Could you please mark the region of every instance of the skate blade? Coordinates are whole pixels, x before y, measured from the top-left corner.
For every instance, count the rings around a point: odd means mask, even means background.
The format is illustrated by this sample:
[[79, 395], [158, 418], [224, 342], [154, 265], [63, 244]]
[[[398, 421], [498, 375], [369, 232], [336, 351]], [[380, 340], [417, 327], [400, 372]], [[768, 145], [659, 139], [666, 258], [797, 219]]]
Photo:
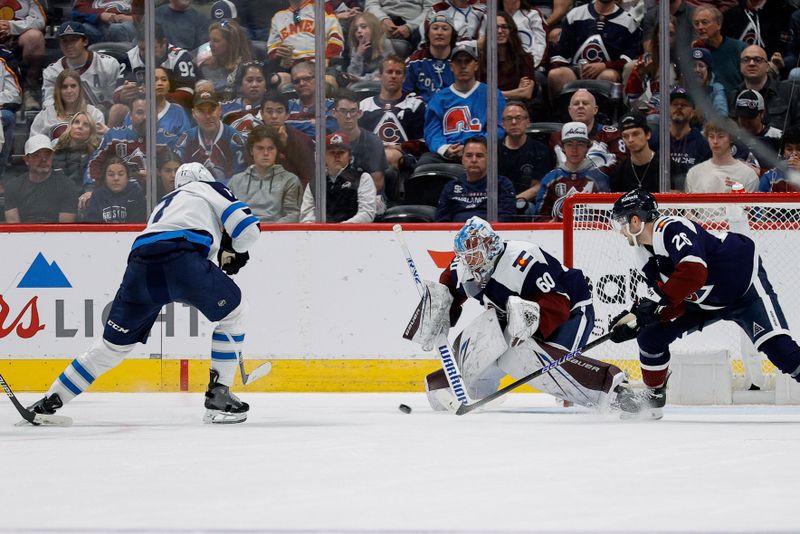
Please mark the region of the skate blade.
[[245, 422], [247, 418], [247, 412], [238, 413], [224, 412], [225, 411], [207, 409], [203, 418], [203, 422], [207, 424], [233, 424]]
[[39, 414], [35, 414], [34, 421], [30, 422], [26, 420], [22, 420], [16, 423], [15, 426], [57, 426], [64, 427], [71, 426], [73, 422], [72, 418], [65, 416]]

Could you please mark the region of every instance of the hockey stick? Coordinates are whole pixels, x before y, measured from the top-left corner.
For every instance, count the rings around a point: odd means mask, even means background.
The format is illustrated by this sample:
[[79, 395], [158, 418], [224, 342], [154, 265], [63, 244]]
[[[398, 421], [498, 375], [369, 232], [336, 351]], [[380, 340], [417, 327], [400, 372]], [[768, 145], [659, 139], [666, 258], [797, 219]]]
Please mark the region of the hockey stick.
[[541, 368], [521, 378], [485, 397], [470, 404], [466, 404], [462, 403], [455, 412], [456, 415], [464, 415], [504, 395], [509, 392], [542, 375], [547, 373], [587, 351], [605, 342], [612, 336], [613, 329], [607, 333], [597, 338], [583, 347], [570, 352], [549, 363]]
[[[443, 332], [436, 337], [436, 344], [446, 377], [451, 389], [459, 403], [462, 405], [473, 403], [470, 398], [460, 370], [452, 354], [446, 334]], [[429, 291], [421, 279], [414, 261], [404, 237], [401, 225], [397, 224], [392, 227], [396, 235], [412, 277], [420, 297], [425, 298], [430, 298]]]
[[[241, 377], [243, 385], [248, 385], [256, 381], [270, 373], [272, 368], [272, 363], [267, 362], [259, 366], [250, 373], [246, 373], [244, 363], [243, 353], [238, 349], [236, 352]], [[225, 332], [225, 334], [230, 344], [235, 346], [235, 343], [232, 337], [229, 333]]]
[[16, 409], [26, 422], [36, 426], [42, 425], [57, 426], [69, 426], [73, 423], [70, 417], [54, 415], [39, 414], [25, 408], [20, 403], [4, 378], [0, 374], [0, 384]]

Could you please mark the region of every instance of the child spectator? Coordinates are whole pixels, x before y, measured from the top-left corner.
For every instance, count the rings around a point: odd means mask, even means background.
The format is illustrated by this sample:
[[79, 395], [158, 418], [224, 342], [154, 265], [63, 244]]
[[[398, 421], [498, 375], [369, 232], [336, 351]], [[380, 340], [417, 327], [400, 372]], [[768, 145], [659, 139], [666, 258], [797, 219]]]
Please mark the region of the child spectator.
[[269, 126], [263, 125], [253, 129], [247, 137], [247, 148], [253, 162], [246, 170], [233, 176], [227, 185], [237, 198], [248, 205], [261, 222], [294, 223], [299, 222], [300, 204], [302, 197], [301, 183], [297, 176], [285, 170], [281, 165], [276, 163], [280, 139], [277, 132]]
[[146, 221], [146, 199], [137, 182], [129, 180], [128, 168], [120, 158], [113, 157], [106, 160], [102, 183], [94, 191], [88, 203], [85, 218], [85, 222], [96, 223], [141, 223]]
[[786, 162], [786, 169], [782, 166], [776, 167], [768, 171], [761, 176], [758, 190], [761, 192], [800, 192], [800, 126], [795, 126], [788, 129], [785, 133], [782, 139], [781, 155]]
[[349, 64], [347, 68], [347, 76], [350, 81], [371, 80], [377, 77], [380, 65], [383, 60], [394, 52], [391, 42], [383, 34], [380, 23], [376, 17], [370, 13], [363, 13], [356, 16], [348, 32], [348, 47], [345, 53], [349, 55]]

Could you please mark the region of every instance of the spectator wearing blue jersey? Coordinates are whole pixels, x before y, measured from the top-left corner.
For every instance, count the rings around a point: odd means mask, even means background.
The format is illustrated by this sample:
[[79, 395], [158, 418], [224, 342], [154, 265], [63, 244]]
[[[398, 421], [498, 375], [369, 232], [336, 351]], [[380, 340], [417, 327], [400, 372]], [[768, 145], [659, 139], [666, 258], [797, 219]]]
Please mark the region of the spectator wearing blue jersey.
[[781, 144], [781, 155], [787, 164], [772, 168], [760, 177], [758, 192], [800, 192], [800, 126], [792, 126], [784, 133]]
[[[486, 138], [478, 136], [466, 140], [463, 146], [463, 154], [461, 162], [465, 169], [465, 176], [454, 179], [445, 185], [441, 193], [436, 210], [435, 222], [464, 222], [472, 216], [487, 218], [488, 186], [487, 172], [488, 162], [488, 150]], [[506, 176], [498, 176], [498, 189], [497, 193], [498, 217], [499, 222], [510, 222], [516, 210], [514, 185]]]
[[[170, 73], [165, 67], [156, 67], [155, 72], [155, 88], [157, 119], [157, 132], [167, 137], [172, 137], [176, 138], [185, 132], [192, 128], [192, 124], [184, 108], [174, 103], [169, 102], [167, 98], [172, 89]], [[129, 127], [132, 125], [130, 113], [124, 118], [123, 127]]]
[[477, 49], [470, 44], [460, 44], [453, 51], [450, 65], [456, 80], [453, 84], [435, 95], [427, 105], [425, 123], [425, 140], [431, 152], [423, 154], [420, 160], [420, 164], [446, 161], [451, 162], [459, 162], [463, 155], [464, 142], [471, 137], [487, 135], [489, 127], [498, 127], [498, 138], [504, 137], [504, 132], [497, 119], [502, 116], [505, 105], [505, 99], [501, 92], [497, 89], [498, 117], [488, 118], [487, 113], [487, 100], [489, 88], [477, 80], [479, 65]]
[[427, 44], [412, 54], [407, 61], [406, 77], [403, 86], [403, 93], [415, 93], [427, 103], [433, 95], [454, 82], [455, 78], [449, 64], [452, 50], [455, 46], [457, 36], [452, 19], [448, 14], [430, 12], [425, 25], [425, 32]]

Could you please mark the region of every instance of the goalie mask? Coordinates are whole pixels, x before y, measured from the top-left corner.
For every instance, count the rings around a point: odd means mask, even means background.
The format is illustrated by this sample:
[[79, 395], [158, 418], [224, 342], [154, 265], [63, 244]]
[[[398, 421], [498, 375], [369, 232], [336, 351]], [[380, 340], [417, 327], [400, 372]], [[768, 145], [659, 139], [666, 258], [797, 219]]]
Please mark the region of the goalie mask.
[[[646, 191], [641, 189], [635, 189], [625, 194], [614, 203], [611, 214], [611, 224], [615, 231], [619, 232], [628, 224], [628, 233], [633, 240], [632, 245], [638, 245], [637, 238], [644, 229], [645, 223], [653, 221], [659, 216], [657, 201], [653, 195]], [[629, 227], [631, 219], [634, 215], [638, 216], [641, 220], [641, 224], [637, 232], [633, 233]]]
[[496, 234], [488, 222], [478, 217], [471, 217], [459, 231], [454, 239], [454, 250], [461, 263], [468, 268], [483, 286], [488, 282], [489, 277], [500, 254], [503, 250], [503, 244], [498, 234]]

